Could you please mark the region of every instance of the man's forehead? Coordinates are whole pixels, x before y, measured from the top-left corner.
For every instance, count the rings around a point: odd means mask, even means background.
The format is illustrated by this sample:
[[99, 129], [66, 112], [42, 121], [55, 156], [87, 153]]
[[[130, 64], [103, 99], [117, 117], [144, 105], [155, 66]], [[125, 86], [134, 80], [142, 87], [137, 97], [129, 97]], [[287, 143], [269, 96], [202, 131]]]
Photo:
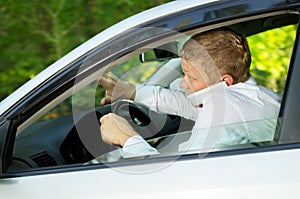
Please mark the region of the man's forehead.
[[198, 70], [197, 68], [193, 66], [190, 62], [186, 61], [182, 64], [182, 70], [185, 74], [194, 76], [197, 75], [201, 75], [202, 77], [203, 71]]

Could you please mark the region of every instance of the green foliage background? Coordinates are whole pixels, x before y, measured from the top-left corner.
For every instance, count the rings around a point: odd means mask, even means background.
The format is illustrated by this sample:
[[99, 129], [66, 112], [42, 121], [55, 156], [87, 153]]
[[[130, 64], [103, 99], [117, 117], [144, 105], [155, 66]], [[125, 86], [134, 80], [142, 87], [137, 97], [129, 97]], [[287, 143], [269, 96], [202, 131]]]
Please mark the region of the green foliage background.
[[130, 0], [117, 0], [113, 1], [109, 0], [48, 0], [32, 0], [28, 1], [18, 0], [6, 0], [0, 2], [0, 48], [2, 49], [0, 55], [0, 80], [1, 84], [0, 91], [0, 101], [10, 94], [21, 85], [32, 78], [45, 68], [77, 46], [108, 27], [130, 16], [152, 7], [171, 1], [172, 0], [154, 0], [150, 1]]
[[[132, 15], [157, 5], [165, 3], [172, 0], [154, 0], [150, 1], [130, 0], [118, 0], [114, 1], [108, 0], [51, 0], [47, 1], [43, 0], [33, 0], [29, 1], [17, 0], [0, 1], [0, 48], [2, 49], [0, 55], [0, 101], [11, 93], [22, 84], [32, 78], [49, 65], [77, 46], [96, 34], [110, 26]], [[263, 35], [250, 37], [249, 41], [253, 58], [251, 71], [261, 85], [265, 85], [279, 92], [282, 92], [289, 63], [289, 59], [291, 54], [296, 30], [296, 26], [288, 26], [286, 31], [270, 31]], [[274, 54], [274, 49], [279, 52]]]
[[272, 89], [277, 92], [282, 94], [284, 89], [285, 84], [291, 56], [294, 44], [297, 29], [297, 25], [291, 25], [280, 28], [267, 31], [261, 34], [254, 35], [250, 37], [248, 37], [248, 41], [250, 48], [252, 56], [251, 73], [255, 78], [258, 83]]

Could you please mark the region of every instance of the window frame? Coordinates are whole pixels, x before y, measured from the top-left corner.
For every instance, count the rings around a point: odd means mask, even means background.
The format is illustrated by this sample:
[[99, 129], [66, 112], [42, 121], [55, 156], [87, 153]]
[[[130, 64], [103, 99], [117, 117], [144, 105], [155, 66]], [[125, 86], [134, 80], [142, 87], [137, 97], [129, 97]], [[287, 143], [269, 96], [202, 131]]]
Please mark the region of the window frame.
[[280, 127], [280, 131], [278, 132], [279, 140], [279, 144], [292, 144], [296, 142], [300, 142], [299, 123], [295, 118], [300, 118], [300, 107], [298, 102], [300, 98], [300, 89], [299, 85], [300, 79], [298, 74], [300, 74], [300, 55], [299, 34], [300, 28], [298, 22], [298, 28], [296, 36], [294, 48], [292, 56], [290, 63], [290, 68], [288, 72], [287, 80], [284, 92], [283, 98], [282, 107], [280, 111], [280, 116], [282, 115], [283, 120], [281, 122]]

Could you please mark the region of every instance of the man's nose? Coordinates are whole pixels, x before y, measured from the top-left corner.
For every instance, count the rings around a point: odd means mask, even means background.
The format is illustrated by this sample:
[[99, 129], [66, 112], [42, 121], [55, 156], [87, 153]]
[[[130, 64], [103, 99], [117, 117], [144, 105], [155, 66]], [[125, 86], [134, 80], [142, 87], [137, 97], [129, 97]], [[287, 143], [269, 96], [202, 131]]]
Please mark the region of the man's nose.
[[185, 81], [185, 76], [180, 83], [180, 88], [187, 89], [188, 88], [188, 84], [186, 80]]

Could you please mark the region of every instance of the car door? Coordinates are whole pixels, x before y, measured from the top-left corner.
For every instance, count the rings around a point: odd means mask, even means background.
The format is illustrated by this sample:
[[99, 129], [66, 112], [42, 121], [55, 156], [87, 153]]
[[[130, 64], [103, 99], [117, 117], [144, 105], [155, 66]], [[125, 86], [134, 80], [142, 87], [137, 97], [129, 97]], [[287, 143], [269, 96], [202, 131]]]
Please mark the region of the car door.
[[[88, 110], [94, 110], [100, 98], [104, 95], [103, 90], [99, 92], [96, 82], [99, 76], [108, 70], [117, 73], [119, 68], [128, 68], [120, 74], [123, 79], [130, 80], [131, 76], [136, 76], [135, 83], [155, 84], [160, 83], [164, 76], [176, 75], [167, 81], [166, 87], [170, 87], [174, 80], [181, 75], [177, 70], [180, 64], [163, 74], [151, 73], [153, 70], [158, 72], [166, 66], [165, 62], [157, 62], [157, 67], [152, 68], [153, 63], [141, 63], [137, 61], [140, 53], [159, 46], [158, 42], [150, 43], [156, 40], [166, 43], [173, 38], [167, 36], [163, 38], [165, 32], [149, 37], [150, 42], [142, 41], [148, 31], [137, 31], [127, 35], [129, 39], [134, 36], [139, 37], [138, 46], [131, 47], [126, 53], [119, 49], [104, 53], [103, 48], [107, 50], [112, 46], [98, 48], [80, 60], [74, 61], [68, 70], [62, 70], [58, 76], [48, 81], [48, 85], [42, 85], [46, 90], [41, 89], [39, 95], [32, 93], [28, 94], [30, 103], [23, 103], [29, 107], [0, 120], [1, 171], [0, 192], [3, 197], [14, 198], [55, 198], [120, 198], [135, 198], [139, 197], [148, 198], [248, 198], [296, 198], [299, 193], [299, 148], [298, 117], [300, 112], [297, 105], [299, 89], [298, 85], [299, 55], [298, 35], [292, 40], [293, 46], [288, 58], [288, 72], [287, 79], [283, 86], [281, 108], [273, 140], [242, 145], [230, 146], [206, 152], [193, 152], [177, 153], [173, 148], [159, 156], [139, 157], [121, 161], [112, 159], [108, 162], [87, 162], [88, 153], [77, 144], [78, 137], [75, 138], [73, 125], [89, 113]], [[236, 16], [221, 22], [217, 20], [211, 24], [203, 24], [192, 26], [187, 26], [185, 32], [188, 36], [194, 33], [215, 27], [228, 26], [243, 30], [250, 35], [251, 28], [256, 25], [243, 26], [249, 24], [268, 24], [275, 25], [265, 29], [279, 28], [293, 24], [298, 26], [298, 13], [288, 11], [280, 12], [276, 10], [257, 15], [253, 14], [236, 19]], [[72, 147], [67, 150], [76, 150], [67, 158], [60, 152], [65, 143]], [[93, 148], [93, 144], [97, 137], [91, 137], [84, 146]], [[139, 82], [139, 74], [150, 73], [147, 80]], [[100, 114], [105, 114], [112, 110], [101, 107]], [[178, 33], [176, 39], [181, 38], [182, 33]], [[97, 114], [92, 116], [92, 120], [98, 118]], [[120, 44], [122, 48], [126, 46], [125, 42]], [[95, 123], [82, 123], [90, 126]], [[190, 132], [181, 132], [182, 136]], [[62, 157], [52, 155], [60, 153]], [[46, 154], [41, 149], [47, 148]], [[175, 135], [164, 135], [169, 138]], [[116, 53], [111, 57], [110, 52]], [[31, 102], [38, 107], [31, 106]], [[37, 102], [42, 103], [41, 108]], [[157, 27], [152, 32], [157, 32]], [[177, 122], [176, 117], [172, 122]]]

